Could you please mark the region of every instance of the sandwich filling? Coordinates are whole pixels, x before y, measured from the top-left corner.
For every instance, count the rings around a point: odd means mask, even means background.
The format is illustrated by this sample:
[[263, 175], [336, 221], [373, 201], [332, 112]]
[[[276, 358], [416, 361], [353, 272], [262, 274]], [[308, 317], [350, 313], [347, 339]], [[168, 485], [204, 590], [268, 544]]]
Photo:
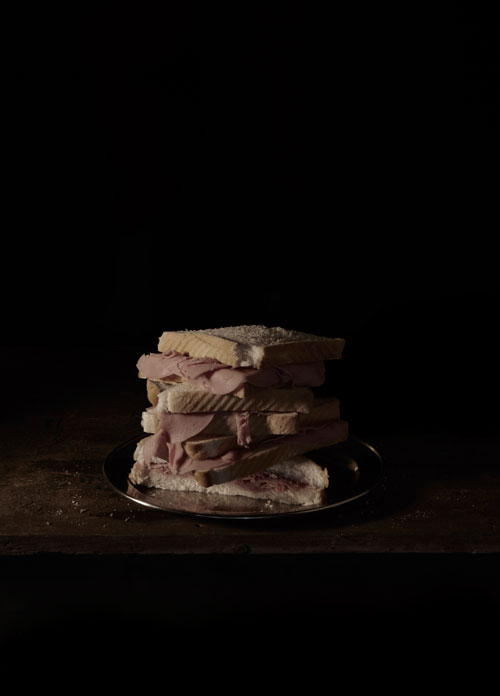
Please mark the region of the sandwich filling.
[[312, 450], [324, 446], [328, 446], [342, 430], [343, 422], [336, 420], [324, 423], [320, 425], [310, 426], [295, 434], [279, 436], [273, 436], [248, 449], [239, 447], [230, 450], [218, 457], [203, 459], [193, 459], [185, 452], [182, 441], [172, 441], [170, 433], [162, 429], [156, 433], [142, 440], [142, 454], [144, 463], [152, 468], [159, 466], [166, 467], [174, 474], [183, 474], [195, 471], [205, 471], [229, 464], [238, 460], [250, 453], [254, 453], [267, 448], [271, 444], [294, 443], [306, 446], [310, 445]]
[[262, 491], [271, 492], [282, 493], [286, 491], [311, 490], [315, 488], [306, 482], [301, 482], [271, 473], [263, 472], [259, 472], [243, 478], [232, 481], [236, 485], [243, 491], [254, 493]]
[[323, 361], [256, 368], [248, 367], [231, 367], [211, 358], [194, 358], [181, 354], [174, 350], [163, 353], [154, 353], [142, 355], [136, 365], [142, 377], [159, 380], [184, 380], [212, 393], [221, 395], [233, 393], [247, 383], [260, 387], [310, 387], [321, 386], [325, 379], [325, 369]]
[[[170, 442], [183, 442], [205, 430], [213, 420], [216, 414], [215, 412], [172, 413], [163, 411], [157, 412], [156, 407], [150, 407], [145, 411], [155, 414], [158, 421], [158, 425], [157, 429], [164, 431], [164, 438]], [[235, 421], [237, 436], [237, 444], [240, 446], [248, 447], [252, 441], [252, 437], [250, 427], [250, 412], [246, 411], [236, 411], [232, 413]]]

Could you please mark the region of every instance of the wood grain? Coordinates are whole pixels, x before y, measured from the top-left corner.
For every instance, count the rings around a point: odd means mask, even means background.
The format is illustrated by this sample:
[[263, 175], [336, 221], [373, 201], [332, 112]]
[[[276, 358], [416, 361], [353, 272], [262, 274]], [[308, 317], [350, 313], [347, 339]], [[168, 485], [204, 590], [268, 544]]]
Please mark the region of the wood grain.
[[[134, 367], [137, 355], [132, 351], [111, 356], [94, 351], [40, 353], [17, 351], [3, 355], [16, 377], [29, 358], [37, 377], [36, 389], [30, 380], [15, 379], [5, 393], [9, 406], [0, 422], [0, 433], [3, 446], [0, 486], [0, 555], [27, 555], [43, 553], [87, 554], [286, 554], [389, 553], [488, 553], [500, 551], [500, 478], [497, 458], [500, 438], [491, 434], [431, 433], [358, 433], [352, 423], [353, 434], [366, 439], [381, 451], [387, 471], [387, 484], [384, 498], [337, 512], [251, 524], [205, 520], [169, 514], [138, 506], [113, 492], [102, 475], [103, 458], [120, 443], [142, 433], [139, 418], [147, 402], [143, 381], [137, 378]], [[80, 380], [66, 379], [77, 364]]]

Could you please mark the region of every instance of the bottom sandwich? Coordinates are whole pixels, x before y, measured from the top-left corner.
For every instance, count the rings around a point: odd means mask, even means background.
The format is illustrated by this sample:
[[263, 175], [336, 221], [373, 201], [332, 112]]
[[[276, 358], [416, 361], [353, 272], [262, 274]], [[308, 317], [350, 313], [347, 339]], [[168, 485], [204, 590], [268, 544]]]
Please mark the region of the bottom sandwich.
[[327, 469], [323, 468], [305, 456], [297, 456], [272, 465], [262, 471], [228, 482], [206, 487], [199, 485], [192, 472], [184, 474], [173, 474], [167, 466], [146, 463], [141, 457], [139, 451], [134, 465], [128, 477], [133, 484], [169, 490], [221, 495], [236, 495], [293, 505], [320, 505], [326, 501], [326, 492], [329, 482]]

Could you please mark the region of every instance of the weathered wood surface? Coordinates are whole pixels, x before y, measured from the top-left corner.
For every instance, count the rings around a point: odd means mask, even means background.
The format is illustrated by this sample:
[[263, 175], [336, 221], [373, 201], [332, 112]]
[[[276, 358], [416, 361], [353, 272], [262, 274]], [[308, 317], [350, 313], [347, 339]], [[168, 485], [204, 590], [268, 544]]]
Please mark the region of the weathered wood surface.
[[500, 437], [491, 434], [427, 433], [356, 432], [355, 423], [350, 429], [378, 448], [384, 458], [388, 485], [383, 499], [349, 509], [271, 521], [220, 521], [186, 517], [149, 509], [126, 500], [111, 489], [102, 474], [102, 464], [107, 453], [122, 442], [141, 433], [140, 413], [147, 406], [144, 382], [137, 379], [133, 351], [122, 351], [115, 357], [94, 351], [55, 354], [32, 353], [13, 351], [5, 356], [17, 377], [10, 382], [0, 429], [2, 453], [0, 488], [0, 554], [14, 556], [51, 552], [70, 554], [316, 554], [398, 552], [490, 553], [500, 551]]

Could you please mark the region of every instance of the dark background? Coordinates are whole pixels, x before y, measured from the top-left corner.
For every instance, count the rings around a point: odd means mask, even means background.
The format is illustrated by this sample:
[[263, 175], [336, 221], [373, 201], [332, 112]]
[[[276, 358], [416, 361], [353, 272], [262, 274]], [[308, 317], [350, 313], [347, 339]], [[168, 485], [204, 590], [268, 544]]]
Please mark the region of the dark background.
[[342, 370], [335, 366], [335, 388], [344, 401], [344, 414], [364, 427], [495, 427], [492, 393], [497, 372], [498, 264], [494, 244], [498, 231], [498, 23], [480, 4], [452, 3], [444, 7], [359, 4], [348, 8], [309, 7], [292, 3], [261, 3], [205, 9], [186, 3], [159, 12], [101, 3], [98, 10], [75, 4], [68, 8], [20, 10], [8, 25], [4, 142], [6, 178], [3, 247], [3, 347], [50, 349], [101, 348], [111, 351], [131, 347], [133, 355], [154, 350], [161, 331], [260, 322], [347, 339]]
[[[347, 339], [343, 361], [327, 368], [353, 433], [422, 432], [497, 432], [498, 216], [498, 23], [480, 4], [355, 3], [347, 7], [286, 3], [237, 3], [215, 8], [182, 2], [158, 9], [101, 3], [18, 9], [7, 18], [3, 113], [4, 213], [2, 243], [2, 335], [5, 407], [27, 407], [18, 380], [47, 386], [28, 400], [40, 408], [52, 392], [75, 390], [72, 356], [57, 370], [57, 355], [82, 349], [81, 360], [96, 360], [105, 387], [118, 352], [124, 379], [136, 380], [135, 359], [155, 349], [161, 331], [249, 323], [276, 325]], [[341, 629], [353, 638], [359, 620], [367, 630], [358, 657], [363, 664], [384, 611], [376, 603], [352, 616], [368, 565], [358, 572], [354, 587], [348, 572], [342, 581], [349, 600]], [[457, 583], [456, 600], [442, 624], [460, 628], [464, 604], [476, 619], [476, 593]], [[426, 585], [425, 564], [408, 570], [409, 587]], [[381, 563], [376, 588], [393, 574]], [[48, 562], [42, 578], [49, 586], [56, 574]], [[459, 574], [452, 563], [446, 567], [451, 586]], [[105, 577], [111, 586], [119, 574], [119, 565]], [[342, 556], [331, 573], [346, 572]], [[414, 625], [418, 609], [400, 623]], [[62, 581], [82, 575], [78, 567]], [[328, 596], [330, 575], [323, 582]]]

